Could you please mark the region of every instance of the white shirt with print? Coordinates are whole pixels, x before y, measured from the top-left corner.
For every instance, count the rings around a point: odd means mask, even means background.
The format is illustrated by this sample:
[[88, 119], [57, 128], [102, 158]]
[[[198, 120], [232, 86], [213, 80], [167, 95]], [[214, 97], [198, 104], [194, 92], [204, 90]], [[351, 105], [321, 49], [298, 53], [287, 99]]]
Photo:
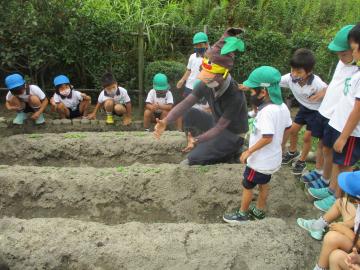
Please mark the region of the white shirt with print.
[[314, 75], [314, 79], [312, 80], [311, 84], [306, 84], [302, 86], [298, 83], [294, 83], [292, 80], [290, 73], [289, 73], [281, 77], [281, 79], [280, 86], [284, 88], [289, 88], [298, 102], [305, 107], [311, 110], [318, 110], [320, 106], [321, 102], [322, 101], [310, 101], [309, 98], [313, 95], [317, 93], [327, 87], [326, 83], [322, 81], [320, 77], [316, 75]]
[[358, 71], [358, 67], [357, 66], [345, 64], [340, 60], [338, 63], [331, 81], [327, 89], [326, 94], [322, 102], [318, 111], [323, 116], [328, 119], [330, 119], [336, 107], [340, 100], [344, 95], [344, 90], [348, 85], [351, 79], [352, 75]]
[[[360, 71], [357, 71], [352, 77], [348, 85], [344, 89], [344, 96], [340, 100], [337, 105], [329, 121], [329, 125], [338, 131], [342, 132], [351, 112], [354, 107], [356, 99], [360, 99]], [[358, 123], [351, 135], [355, 137], [360, 137], [360, 123]]]
[[[20, 100], [26, 103], [28, 103], [30, 94], [31, 95], [34, 96], [37, 96], [41, 101], [45, 99], [46, 97], [45, 93], [39, 87], [35, 85], [29, 85], [29, 93], [25, 90], [24, 94], [17, 96]], [[13, 97], [15, 96], [13, 95], [10, 90], [7, 94], [6, 99], [8, 101]]]
[[197, 56], [196, 52], [195, 54], [194, 52], [190, 57], [188, 62], [187, 69], [191, 71], [189, 76], [186, 82], [185, 86], [190, 89], [194, 89], [194, 84], [200, 71], [200, 67], [202, 63], [203, 59], [201, 56]]
[[113, 99], [115, 104], [121, 104], [125, 105], [125, 104], [130, 102], [131, 100], [128, 94], [127, 90], [119, 86], [114, 96], [110, 96], [106, 93], [105, 92], [103, 89], [98, 98], [98, 103], [102, 104], [103, 103], [107, 100], [109, 99]]
[[150, 90], [147, 96], [146, 103], [154, 104], [157, 103], [161, 105], [174, 104], [173, 96], [171, 92], [171, 91], [168, 90], [165, 97], [159, 97], [156, 95], [156, 91], [153, 89], [151, 90]]
[[53, 97], [56, 104], [62, 103], [68, 108], [73, 111], [75, 111], [80, 103], [83, 99], [83, 97], [81, 94], [81, 92], [74, 90], [72, 90], [71, 93], [71, 98], [70, 95], [68, 97], [62, 98], [59, 94], [55, 93]]
[[282, 146], [283, 136], [286, 128], [289, 128], [292, 124], [290, 112], [286, 105], [284, 103], [280, 105], [272, 104], [265, 105], [265, 107], [259, 110], [253, 122], [250, 126], [250, 136], [249, 147], [251, 147], [257, 143], [264, 135], [272, 135], [272, 142], [250, 155], [247, 161], [247, 166], [258, 172], [265, 174], [272, 174], [280, 169], [282, 160]]

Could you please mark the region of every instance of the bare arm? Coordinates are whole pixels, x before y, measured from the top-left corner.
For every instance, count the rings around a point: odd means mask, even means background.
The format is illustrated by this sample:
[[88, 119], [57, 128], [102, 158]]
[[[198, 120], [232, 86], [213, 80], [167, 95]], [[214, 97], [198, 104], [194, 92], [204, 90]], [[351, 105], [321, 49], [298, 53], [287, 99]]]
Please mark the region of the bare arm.
[[285, 149], [286, 143], [288, 140], [289, 139], [291, 126], [287, 128], [286, 128], [283, 135], [282, 146], [282, 150], [284, 153]]
[[178, 89], [182, 87], [189, 77], [191, 73], [191, 72], [192, 71], [187, 69], [182, 78], [178, 81], [177, 86]]
[[173, 104], [159, 104], [159, 109], [167, 111], [169, 111], [173, 108]]
[[190, 94], [181, 102], [174, 107], [169, 113], [165, 119], [164, 117], [164, 119], [166, 123], [170, 123], [175, 121], [181, 116], [189, 109], [198, 101], [198, 99], [195, 95], [191, 94]]
[[47, 98], [45, 98], [41, 103], [41, 105], [38, 111], [39, 113], [43, 113], [45, 110], [49, 102]]
[[244, 152], [242, 154], [240, 158], [241, 163], [245, 164], [249, 156], [260, 149], [267, 145], [271, 143], [273, 139], [273, 135], [263, 135], [261, 139], [257, 141], [254, 145]]
[[126, 106], [126, 111], [128, 116], [131, 117], [132, 109], [132, 107], [131, 102], [127, 102], [129, 103], [126, 103], [125, 108]]

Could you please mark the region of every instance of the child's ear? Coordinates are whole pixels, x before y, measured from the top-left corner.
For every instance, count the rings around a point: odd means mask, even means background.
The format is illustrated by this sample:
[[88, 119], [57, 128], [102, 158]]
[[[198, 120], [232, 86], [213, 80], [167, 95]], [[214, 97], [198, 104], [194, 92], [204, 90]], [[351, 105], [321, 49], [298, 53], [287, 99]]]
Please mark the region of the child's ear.
[[267, 95], [267, 91], [266, 88], [262, 88], [264, 89], [261, 89], [260, 94], [258, 96], [261, 98], [266, 96]]

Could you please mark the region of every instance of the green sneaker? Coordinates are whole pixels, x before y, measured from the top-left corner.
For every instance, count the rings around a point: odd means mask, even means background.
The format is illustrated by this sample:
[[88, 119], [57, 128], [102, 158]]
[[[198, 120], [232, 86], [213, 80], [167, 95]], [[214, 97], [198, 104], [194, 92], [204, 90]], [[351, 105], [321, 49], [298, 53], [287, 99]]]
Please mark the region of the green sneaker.
[[252, 218], [248, 213], [245, 213], [241, 212], [239, 209], [234, 212], [226, 214], [223, 215], [223, 220], [228, 223], [233, 224], [240, 224], [245, 221], [249, 221], [253, 219]]
[[41, 113], [38, 119], [35, 120], [35, 124], [39, 125], [45, 123], [45, 119], [43, 115], [43, 113]]
[[265, 212], [263, 210], [259, 209], [254, 205], [250, 205], [249, 210], [249, 215], [256, 219], [264, 219], [265, 217]]
[[328, 197], [334, 194], [328, 191], [330, 190], [326, 187], [324, 188], [318, 188], [320, 189], [313, 188], [309, 188], [308, 191], [309, 194], [316, 199], [318, 199], [320, 200]]
[[297, 224], [302, 228], [310, 232], [311, 237], [317, 240], [322, 240], [323, 236], [325, 231], [323, 230], [316, 230], [312, 228], [313, 224], [316, 220], [312, 219], [311, 220], [307, 220], [302, 218], [298, 218], [297, 220]]
[[25, 119], [26, 121], [27, 117], [27, 114], [24, 112], [18, 112], [14, 120], [13, 119], [13, 124], [18, 125], [23, 125]]
[[326, 212], [331, 208], [334, 203], [335, 203], [336, 199], [333, 195], [331, 195], [321, 200], [318, 200], [314, 202], [314, 206], [321, 211]]

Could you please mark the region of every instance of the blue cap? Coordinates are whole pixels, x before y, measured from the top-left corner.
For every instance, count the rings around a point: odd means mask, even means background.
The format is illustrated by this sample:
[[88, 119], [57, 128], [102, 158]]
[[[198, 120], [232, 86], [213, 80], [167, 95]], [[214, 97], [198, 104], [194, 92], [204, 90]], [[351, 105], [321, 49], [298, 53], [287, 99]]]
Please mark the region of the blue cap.
[[6, 87], [10, 90], [17, 88], [24, 85], [25, 83], [25, 81], [23, 77], [19, 74], [14, 74], [7, 76], [5, 79], [5, 83]]
[[68, 77], [64, 75], [60, 75], [55, 77], [53, 82], [55, 87], [56, 87], [63, 84], [70, 84], [70, 81]]
[[341, 189], [346, 193], [353, 197], [357, 197], [360, 201], [360, 171], [357, 171], [353, 172], [344, 172], [338, 175], [338, 184]]

